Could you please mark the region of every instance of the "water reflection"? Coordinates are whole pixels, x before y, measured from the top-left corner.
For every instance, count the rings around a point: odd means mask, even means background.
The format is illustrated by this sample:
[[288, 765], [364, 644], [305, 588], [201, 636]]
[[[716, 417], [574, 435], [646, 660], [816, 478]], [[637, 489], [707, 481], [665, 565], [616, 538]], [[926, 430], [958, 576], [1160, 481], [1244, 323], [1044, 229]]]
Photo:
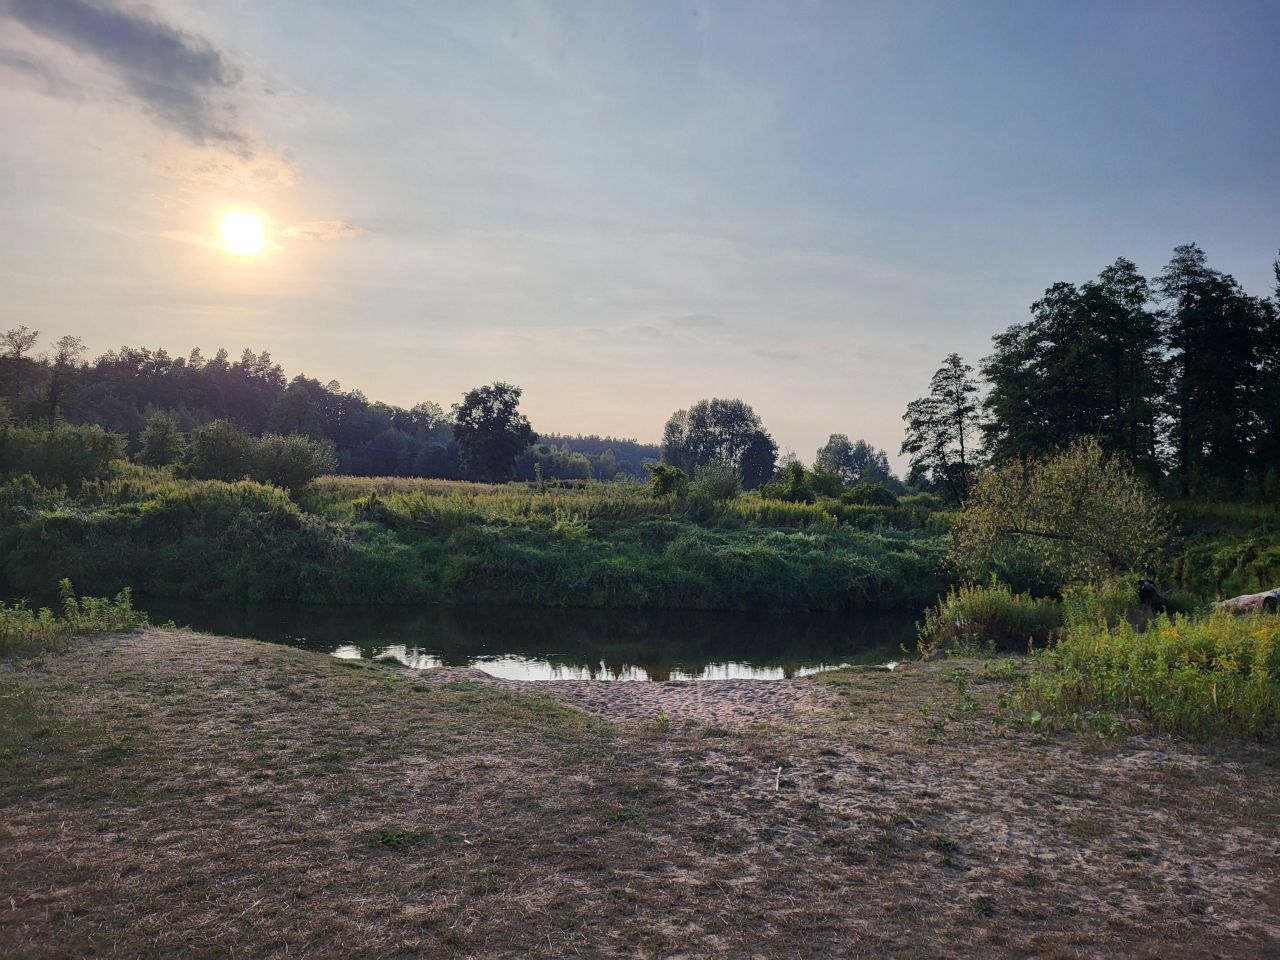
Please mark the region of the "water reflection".
[[151, 600], [139, 603], [156, 623], [171, 620], [203, 631], [240, 636], [323, 651], [342, 658], [390, 659], [412, 667], [470, 666], [502, 678], [518, 680], [599, 679], [626, 680], [776, 679], [799, 676], [846, 663], [879, 662], [898, 656], [902, 645], [914, 645], [913, 614], [875, 614], [849, 618], [821, 615], [766, 616], [731, 613], [425, 607], [329, 608], [274, 604], [232, 605]]

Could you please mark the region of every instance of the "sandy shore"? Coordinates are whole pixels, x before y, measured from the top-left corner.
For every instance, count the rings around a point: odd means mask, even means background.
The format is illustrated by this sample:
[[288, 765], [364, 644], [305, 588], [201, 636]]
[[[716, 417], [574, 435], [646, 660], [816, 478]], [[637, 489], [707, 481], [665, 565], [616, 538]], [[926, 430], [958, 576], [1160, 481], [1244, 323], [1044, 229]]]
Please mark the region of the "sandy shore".
[[517, 692], [547, 692], [602, 718], [614, 721], [692, 723], [735, 729], [755, 724], [789, 723], [822, 710], [833, 702], [829, 693], [810, 677], [791, 680], [764, 680], [630, 681], [582, 680], [516, 681], [500, 679], [474, 668], [441, 668], [416, 672], [426, 683], [467, 680]]

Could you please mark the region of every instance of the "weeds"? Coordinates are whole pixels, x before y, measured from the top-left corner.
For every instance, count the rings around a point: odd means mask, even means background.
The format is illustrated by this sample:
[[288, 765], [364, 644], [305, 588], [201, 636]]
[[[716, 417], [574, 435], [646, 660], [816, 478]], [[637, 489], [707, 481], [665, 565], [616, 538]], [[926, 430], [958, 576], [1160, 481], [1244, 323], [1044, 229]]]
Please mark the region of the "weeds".
[[64, 579], [60, 583], [61, 615], [56, 615], [48, 608], [31, 609], [21, 602], [10, 607], [0, 601], [0, 653], [46, 649], [55, 647], [76, 635], [129, 630], [147, 624], [146, 614], [133, 609], [130, 590], [126, 588], [113, 598], [76, 597], [70, 580]]
[[1000, 649], [1024, 651], [1031, 647], [1044, 645], [1062, 624], [1062, 610], [1055, 601], [1015, 592], [994, 580], [988, 584], [955, 586], [936, 606], [927, 609], [919, 631], [921, 653], [934, 656], [944, 651], [956, 655], [979, 655]]
[[1280, 737], [1280, 618], [1265, 614], [1239, 618], [1220, 613], [1201, 618], [1159, 616], [1144, 632], [1123, 621], [1112, 627], [1097, 623], [1072, 627], [1054, 647], [1037, 655], [1044, 668], [1028, 678], [1022, 703], [1033, 718], [1038, 714], [1047, 722], [1115, 733], [1121, 724], [1111, 713], [1136, 713], [1146, 718], [1156, 729], [1198, 738], [1231, 733], [1270, 740]]

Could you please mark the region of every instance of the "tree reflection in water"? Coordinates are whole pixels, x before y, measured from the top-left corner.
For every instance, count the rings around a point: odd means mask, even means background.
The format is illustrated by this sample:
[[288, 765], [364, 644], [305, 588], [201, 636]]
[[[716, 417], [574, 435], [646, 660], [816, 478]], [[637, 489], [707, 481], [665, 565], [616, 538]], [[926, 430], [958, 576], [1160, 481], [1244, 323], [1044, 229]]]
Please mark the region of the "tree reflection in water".
[[500, 607], [321, 607], [277, 604], [233, 605], [156, 600], [140, 602], [155, 622], [172, 621], [198, 630], [287, 644], [346, 657], [389, 658], [413, 667], [471, 666], [511, 680], [584, 679], [633, 680], [779, 678], [798, 676], [843, 663], [880, 662], [900, 655], [901, 646], [915, 647], [914, 613], [840, 615], [769, 615], [717, 612], [556, 609]]

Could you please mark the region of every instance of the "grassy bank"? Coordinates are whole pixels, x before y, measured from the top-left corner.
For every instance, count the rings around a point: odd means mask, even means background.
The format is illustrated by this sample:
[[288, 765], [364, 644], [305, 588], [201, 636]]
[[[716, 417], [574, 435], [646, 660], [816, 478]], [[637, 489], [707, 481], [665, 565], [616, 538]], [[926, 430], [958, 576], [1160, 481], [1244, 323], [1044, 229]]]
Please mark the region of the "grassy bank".
[[943, 520], [920, 507], [785, 503], [746, 496], [720, 504], [651, 497], [641, 485], [593, 483], [571, 489], [387, 479], [323, 478], [291, 499], [284, 491], [257, 483], [179, 480], [162, 473], [129, 466], [106, 480], [85, 482], [74, 494], [17, 480], [0, 488], [0, 573], [10, 594], [40, 593], [64, 576], [93, 593], [111, 593], [130, 585], [141, 596], [345, 603], [514, 603], [534, 605], [692, 609], [836, 611], [923, 606], [945, 588]]
[[1223, 745], [1214, 752], [1164, 738], [1103, 741], [996, 726], [997, 700], [1013, 691], [1017, 672], [964, 659], [913, 665], [898, 671], [846, 671], [796, 685], [813, 692], [816, 710], [782, 722], [719, 727], [658, 715], [628, 724], [588, 715], [551, 696], [465, 680], [439, 680], [248, 641], [154, 630], [75, 641], [67, 653], [26, 662], [0, 658], [0, 875], [6, 878], [0, 954], [19, 958], [268, 955], [492, 957], [1147, 956], [1257, 957], [1280, 931], [1268, 878], [1275, 872], [1280, 764], [1271, 748]]

